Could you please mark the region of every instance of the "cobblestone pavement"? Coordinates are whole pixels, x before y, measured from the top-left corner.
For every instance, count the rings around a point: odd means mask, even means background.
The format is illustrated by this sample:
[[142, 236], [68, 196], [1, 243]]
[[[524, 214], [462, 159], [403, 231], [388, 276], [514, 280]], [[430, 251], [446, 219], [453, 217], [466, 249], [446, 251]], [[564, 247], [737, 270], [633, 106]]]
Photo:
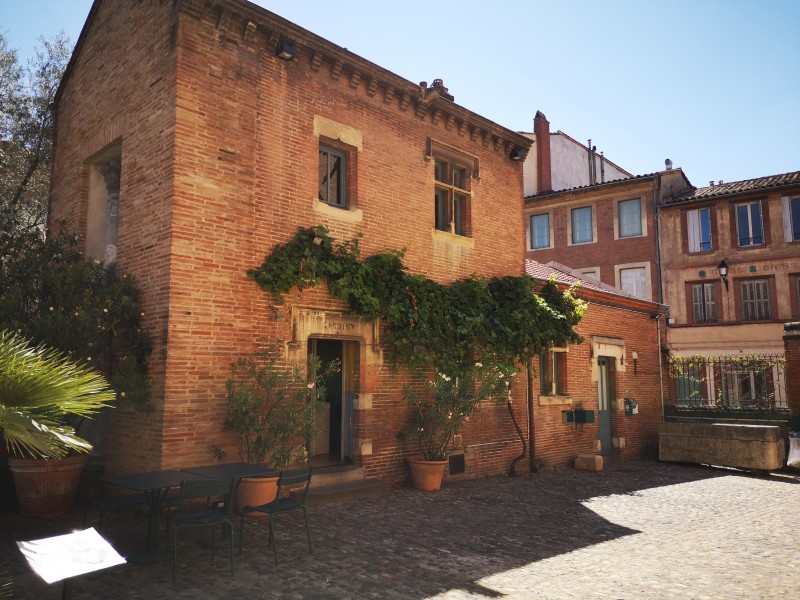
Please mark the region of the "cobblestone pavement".
[[[471, 598], [679, 598], [714, 599], [800, 598], [800, 478], [796, 472], [757, 477], [737, 471], [643, 461], [614, 463], [600, 473], [564, 471], [450, 483], [438, 493], [422, 493], [408, 488], [392, 489], [379, 498], [309, 509], [315, 553], [309, 555], [300, 516], [289, 515], [277, 522], [280, 565], [275, 567], [263, 523], [248, 529], [255, 538], [236, 559], [235, 575], [231, 578], [226, 553], [219, 552], [213, 565], [208, 551], [188, 534], [180, 545], [178, 584], [173, 586], [170, 560], [146, 567], [129, 564], [79, 578], [73, 583], [73, 598], [191, 599], [354, 598], [462, 599]], [[81, 526], [80, 511], [61, 519], [25, 520], [6, 510], [0, 514], [0, 560], [13, 575], [16, 598], [43, 600], [60, 597], [60, 587], [43, 584], [25, 565], [13, 541], [59, 534]], [[144, 546], [144, 517], [139, 513], [109, 513], [102, 533], [125, 555]]]

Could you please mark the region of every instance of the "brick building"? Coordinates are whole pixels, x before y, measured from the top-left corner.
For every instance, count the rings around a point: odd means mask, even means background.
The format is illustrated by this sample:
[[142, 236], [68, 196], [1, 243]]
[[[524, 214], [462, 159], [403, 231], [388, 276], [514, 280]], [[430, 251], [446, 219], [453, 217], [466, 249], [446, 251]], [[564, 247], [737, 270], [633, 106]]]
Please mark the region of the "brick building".
[[[444, 283], [476, 273], [488, 276], [523, 273], [523, 159], [531, 141], [456, 104], [440, 79], [430, 85], [412, 83], [267, 11], [240, 0], [122, 3], [95, 1], [58, 92], [50, 223], [65, 221], [82, 233], [86, 255], [116, 262], [121, 272], [133, 274], [142, 289], [146, 323], [156, 343], [150, 366], [154, 387], [154, 412], [144, 415], [119, 407], [111, 415], [107, 466], [113, 472], [190, 466], [213, 461], [212, 444], [238, 456], [234, 435], [223, 430], [228, 365], [261, 338], [285, 339], [290, 358], [302, 362], [309, 350], [344, 361], [340, 406], [330, 412], [327, 438], [315, 444], [316, 451], [364, 466], [366, 473], [397, 482], [406, 478], [405, 449], [396, 436], [405, 415], [401, 392], [407, 377], [383, 364], [379, 326], [349, 317], [323, 286], [292, 292], [280, 308], [244, 274], [277, 244], [288, 240], [299, 226], [326, 225], [336, 239], [350, 239], [363, 232], [362, 253], [407, 247], [405, 262], [409, 269]], [[504, 472], [521, 447], [505, 408], [485, 407], [463, 432], [467, 476]], [[525, 423], [524, 389], [514, 390], [519, 420]]]
[[526, 246], [528, 258], [544, 263], [556, 260], [581, 274], [618, 288], [635, 297], [658, 302], [662, 301], [660, 287], [658, 261], [658, 232], [654, 225], [656, 207], [666, 199], [693, 189], [681, 169], [672, 169], [669, 163], [666, 171], [558, 191], [545, 191], [525, 198]]
[[[667, 344], [676, 356], [727, 357], [745, 355], [779, 356], [784, 354], [784, 324], [800, 319], [800, 171], [703, 187], [668, 200], [660, 210], [661, 253], [665, 301], [671, 306]], [[730, 367], [715, 375], [710, 367], [700, 390], [681, 384], [675, 392], [677, 402], [690, 402], [692, 394], [708, 404], [719, 398], [734, 406], [749, 406], [767, 403], [774, 407], [786, 407], [788, 386], [784, 383], [784, 371], [776, 366]]]
[[[612, 287], [580, 276], [568, 268], [553, 263], [546, 265], [527, 259], [526, 272], [535, 278], [545, 280], [553, 276], [564, 286], [580, 281], [579, 296], [588, 302], [588, 308], [577, 329], [584, 339], [583, 343], [554, 349], [535, 363], [533, 415], [534, 459], [542, 468], [556, 468], [570, 465], [577, 454], [598, 454], [631, 457], [654, 455], [657, 444], [658, 423], [662, 420], [661, 382], [663, 377], [660, 348], [664, 339], [664, 306], [631, 297]], [[625, 398], [633, 398], [637, 405], [636, 414], [625, 414]]]

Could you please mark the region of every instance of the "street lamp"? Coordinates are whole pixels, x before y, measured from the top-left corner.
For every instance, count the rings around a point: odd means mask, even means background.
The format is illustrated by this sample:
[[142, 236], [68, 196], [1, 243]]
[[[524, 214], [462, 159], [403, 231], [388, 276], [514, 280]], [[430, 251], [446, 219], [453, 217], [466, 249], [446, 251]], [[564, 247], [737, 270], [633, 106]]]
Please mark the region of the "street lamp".
[[717, 269], [727, 291], [728, 289], [728, 280], [729, 266], [723, 258], [717, 266]]

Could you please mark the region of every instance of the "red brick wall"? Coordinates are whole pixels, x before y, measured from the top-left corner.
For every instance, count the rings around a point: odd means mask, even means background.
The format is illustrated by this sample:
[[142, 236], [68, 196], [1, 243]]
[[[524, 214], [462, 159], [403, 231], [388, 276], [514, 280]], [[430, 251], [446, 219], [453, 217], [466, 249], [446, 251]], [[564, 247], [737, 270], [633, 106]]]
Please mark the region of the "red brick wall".
[[[584, 343], [570, 346], [567, 355], [567, 393], [573, 404], [540, 405], [538, 392], [540, 388], [538, 373], [538, 361], [533, 361], [537, 372], [534, 382], [535, 411], [534, 415], [536, 444], [535, 459], [544, 469], [571, 466], [577, 454], [596, 453], [595, 443], [599, 438], [597, 417], [598, 403], [598, 383], [591, 380], [591, 361], [597, 358], [591, 356], [591, 335], [624, 340], [626, 371], [612, 372], [614, 396], [622, 400], [627, 392], [638, 401], [639, 414], [627, 417], [614, 399], [611, 404], [612, 424], [612, 437], [625, 439], [625, 447], [613, 452], [625, 458], [641, 457], [654, 452], [657, 446], [657, 430], [662, 414], [659, 372], [660, 354], [656, 321], [646, 313], [630, 311], [591, 302], [577, 329], [585, 339]], [[595, 411], [595, 423], [579, 424], [563, 423], [562, 411], [578, 408]], [[639, 358], [634, 362], [632, 355], [635, 351]], [[663, 337], [663, 314], [661, 320], [661, 332]]]
[[145, 417], [120, 407], [113, 410], [108, 441], [112, 469], [157, 468], [161, 465], [162, 447], [161, 413], [159, 408], [163, 403], [168, 318], [169, 272], [171, 237], [172, 162], [175, 124], [175, 52], [170, 36], [174, 23], [170, 4], [148, 0], [142, 3], [98, 2], [60, 94], [57, 108], [50, 223], [56, 227], [63, 219], [69, 228], [85, 232], [90, 163], [93, 157], [108, 147], [121, 144], [122, 154], [118, 268], [120, 272], [133, 274], [143, 289], [144, 322], [152, 334], [154, 345], [150, 366], [156, 411]]
[[789, 411], [792, 416], [800, 415], [800, 323], [795, 322], [793, 323], [788, 323], [784, 325], [784, 348], [786, 364], [785, 371], [787, 400]]
[[[551, 211], [552, 236], [550, 249], [527, 250], [527, 258], [546, 264], [553, 260], [570, 268], [599, 267], [601, 281], [613, 286], [617, 285], [615, 278], [615, 265], [644, 262], [650, 262], [651, 292], [651, 301], [658, 301], [655, 232], [653, 222], [653, 181], [634, 182], [623, 185], [577, 193], [562, 193], [552, 196], [537, 197], [525, 204], [526, 228], [529, 224], [530, 216]], [[640, 198], [647, 225], [647, 236], [614, 239], [614, 217], [618, 200]], [[569, 224], [572, 209], [593, 205], [593, 218], [596, 222], [596, 242], [569, 246]]]
[[[108, 457], [108, 470], [116, 471], [186, 466], [212, 462], [211, 445], [234, 448], [232, 433], [223, 431], [225, 384], [230, 362], [261, 337], [291, 339], [291, 318], [274, 319], [270, 297], [245, 276], [275, 244], [286, 241], [298, 227], [327, 223], [333, 236], [345, 240], [363, 231], [363, 255], [387, 248], [407, 248], [407, 267], [445, 283], [477, 272], [488, 276], [523, 272], [522, 165], [508, 159], [508, 142], [526, 143], [515, 134], [455, 106], [452, 120], [433, 103], [419, 110], [416, 100], [420, 88], [372, 66], [381, 86], [370, 90], [370, 71], [355, 77], [346, 63], [342, 72], [330, 57], [364, 62], [263, 11], [229, 2], [239, 13], [195, 1], [183, 3], [176, 15], [170, 6], [150, 0], [121, 8], [100, 2], [59, 104], [53, 215], [85, 228], [88, 159], [111, 142], [122, 139], [122, 165], [119, 267], [135, 276], [143, 289], [148, 324], [157, 344], [150, 364], [155, 386], [155, 410], [146, 416], [119, 409], [113, 414]], [[428, 136], [478, 158], [481, 178], [472, 181], [472, 247], [435, 241], [433, 235], [433, 162], [424, 157]], [[357, 157], [357, 206], [364, 216], [359, 220], [330, 218], [316, 211], [318, 144], [313, 128], [316, 115], [361, 132], [364, 144]], [[367, 472], [395, 481], [405, 479], [404, 449], [397, 439], [404, 411], [401, 394], [407, 376], [384, 367], [366, 375], [362, 364], [362, 387], [373, 393], [373, 409], [356, 413], [356, 434], [373, 440], [373, 453], [363, 460]], [[492, 443], [471, 455], [465, 476], [503, 472], [519, 450], [507, 413], [489, 406], [464, 430], [465, 444]], [[289, 316], [293, 308], [344, 309], [321, 288], [290, 293], [281, 313]], [[300, 51], [297, 59], [287, 63], [274, 57], [276, 35], [289, 37]], [[312, 49], [322, 46], [324, 58], [315, 64]], [[395, 94], [385, 93], [387, 79], [398, 88]], [[520, 387], [516, 404], [523, 406], [524, 393]]]

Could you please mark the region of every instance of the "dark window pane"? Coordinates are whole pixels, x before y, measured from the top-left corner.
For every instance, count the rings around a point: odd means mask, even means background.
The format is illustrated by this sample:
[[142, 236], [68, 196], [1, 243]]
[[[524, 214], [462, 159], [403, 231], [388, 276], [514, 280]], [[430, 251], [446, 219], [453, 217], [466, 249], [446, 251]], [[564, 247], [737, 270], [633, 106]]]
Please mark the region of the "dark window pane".
[[703, 209], [699, 211], [700, 229], [700, 250], [706, 251], [711, 249], [711, 232], [710, 209]]
[[737, 208], [737, 219], [739, 243], [740, 246], [747, 246], [751, 244], [749, 212], [747, 205], [739, 205]]
[[444, 231], [450, 231], [450, 223], [448, 201], [448, 193], [444, 190], [437, 190], [435, 192], [435, 225], [436, 229]]
[[752, 244], [763, 244], [763, 235], [761, 211], [760, 203], [757, 202], [750, 205], [752, 240]]
[[800, 198], [794, 198], [790, 200], [791, 204], [791, 213], [792, 235], [792, 241], [800, 241]]

